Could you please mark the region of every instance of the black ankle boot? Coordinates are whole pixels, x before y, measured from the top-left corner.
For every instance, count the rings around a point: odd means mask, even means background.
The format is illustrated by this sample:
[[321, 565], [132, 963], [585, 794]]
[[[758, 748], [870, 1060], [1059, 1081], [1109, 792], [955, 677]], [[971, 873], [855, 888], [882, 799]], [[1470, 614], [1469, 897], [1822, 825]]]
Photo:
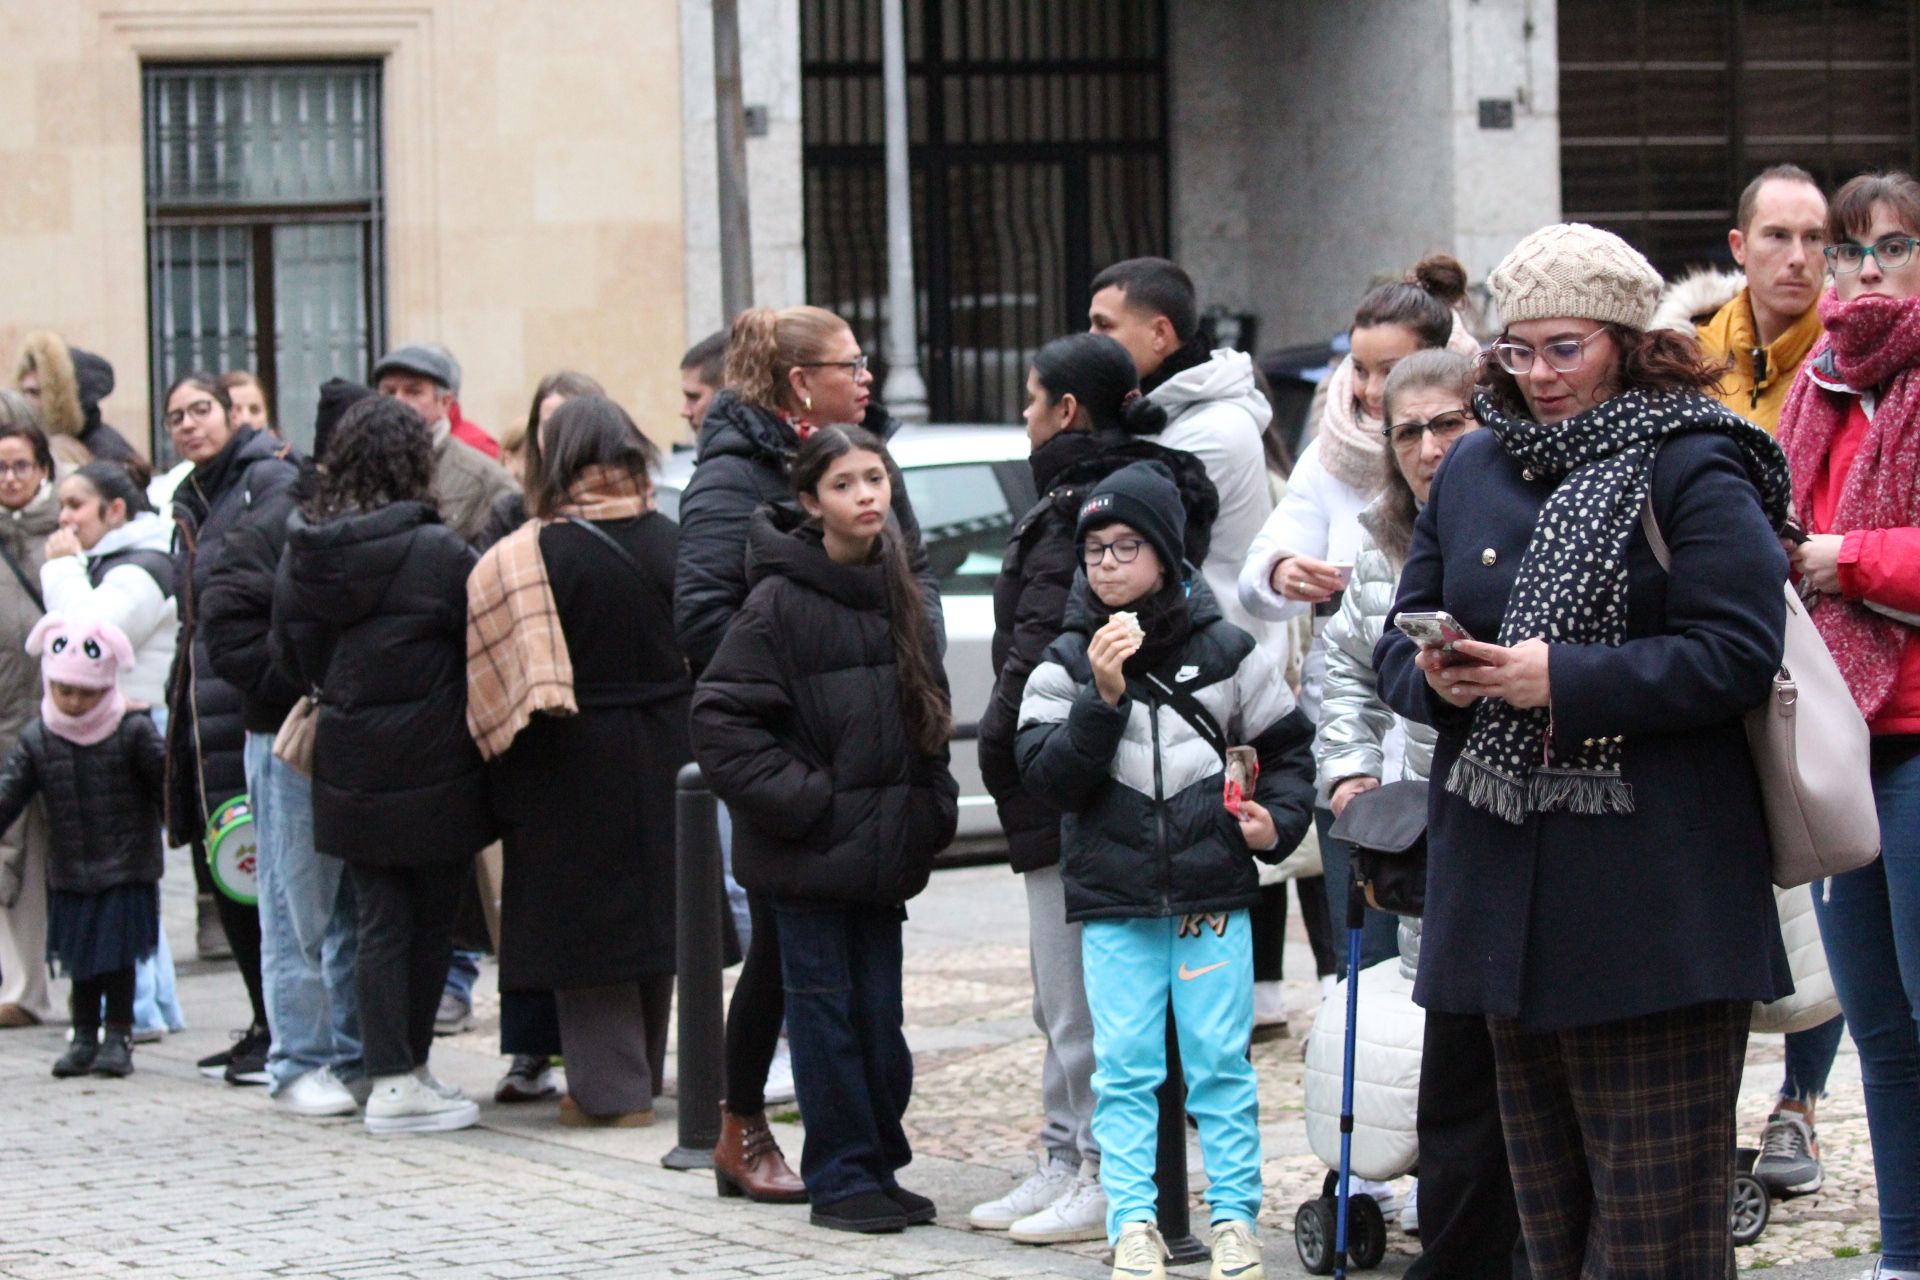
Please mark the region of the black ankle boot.
[[72, 1040], [66, 1052], [57, 1060], [52, 1069], [52, 1074], [58, 1078], [69, 1078], [87, 1075], [93, 1066], [99, 1052], [98, 1027], [86, 1027], [75, 1025]]
[[102, 1039], [99, 1051], [92, 1064], [92, 1074], [107, 1077], [125, 1077], [133, 1072], [131, 1042], [131, 1029], [127, 1027], [108, 1027]]
[[907, 1219], [900, 1206], [882, 1192], [869, 1192], [855, 1195], [813, 1209], [810, 1215], [812, 1225], [835, 1230], [870, 1234], [900, 1232], [907, 1226]]
[[904, 1215], [909, 1226], [932, 1224], [936, 1220], [937, 1210], [933, 1200], [897, 1186], [885, 1189], [884, 1194], [896, 1204]]

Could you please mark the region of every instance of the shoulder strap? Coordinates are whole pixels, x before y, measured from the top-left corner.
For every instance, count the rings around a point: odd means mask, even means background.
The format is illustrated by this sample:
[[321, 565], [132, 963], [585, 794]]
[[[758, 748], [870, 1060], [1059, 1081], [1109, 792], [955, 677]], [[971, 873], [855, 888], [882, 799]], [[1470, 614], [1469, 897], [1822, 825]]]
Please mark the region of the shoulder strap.
[[44, 598], [38, 584], [29, 577], [4, 541], [0, 539], [0, 557], [4, 557], [7, 566], [39, 610], [43, 615], [46, 611]]
[[1224, 762], [1227, 745], [1226, 736], [1216, 719], [1189, 690], [1167, 681], [1157, 673], [1149, 672], [1141, 680], [1152, 689], [1161, 701], [1167, 704], [1184, 720], [1219, 754]]
[[1641, 516], [1641, 524], [1656, 560], [1662, 570], [1670, 573], [1672, 568], [1669, 548], [1659, 527], [1654, 509], [1651, 486]]
[[590, 521], [572, 518], [564, 518], [564, 522], [590, 534], [627, 564], [642, 581], [651, 584], [649, 580], [639, 564], [629, 551], [610, 535]]

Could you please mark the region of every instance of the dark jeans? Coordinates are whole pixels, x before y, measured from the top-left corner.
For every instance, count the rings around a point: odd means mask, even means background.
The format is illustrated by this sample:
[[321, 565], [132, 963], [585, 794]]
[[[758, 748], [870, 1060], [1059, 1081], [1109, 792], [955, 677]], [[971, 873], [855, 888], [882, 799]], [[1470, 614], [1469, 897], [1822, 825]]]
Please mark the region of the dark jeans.
[[426, 1063], [433, 1040], [433, 1023], [452, 953], [452, 931], [469, 866], [464, 862], [386, 868], [348, 864], [359, 909], [359, 948], [356, 975], [366, 1073], [373, 1078], [405, 1074]]
[[[1251, 910], [1250, 921], [1253, 949], [1253, 973], [1255, 982], [1282, 980], [1288, 909], [1288, 881], [1262, 887], [1260, 903]], [[1304, 925], [1315, 960], [1316, 977], [1334, 972], [1335, 961], [1330, 928], [1326, 915], [1326, 893], [1321, 876], [1299, 878], [1291, 882], [1299, 896]]]
[[1782, 1098], [1813, 1104], [1825, 1096], [1827, 1081], [1846, 1027], [1845, 1018], [1837, 1015], [1821, 1025], [1804, 1031], [1790, 1033], [1785, 1036], [1785, 1074], [1780, 1093]]
[[901, 1122], [911, 1094], [913, 1062], [903, 1034], [901, 908], [862, 905], [776, 905], [787, 1000], [788, 1030], [798, 1099], [807, 1123], [801, 1170], [811, 1202], [817, 1207], [896, 1186], [895, 1173], [911, 1160], [911, 1150]]
[[562, 1054], [559, 1020], [553, 991], [523, 990], [501, 992], [501, 1052], [513, 1056], [537, 1055], [550, 1057]]
[[1493, 1047], [1484, 1016], [1426, 1012], [1418, 1102], [1420, 1255], [1406, 1273], [1410, 1280], [1526, 1280], [1530, 1278], [1501, 1123]]
[[199, 892], [211, 895], [216, 904], [216, 911], [249, 997], [253, 1025], [264, 1028], [269, 1025], [265, 1004], [262, 974], [262, 938], [259, 907], [238, 902], [219, 890], [212, 879], [205, 842], [197, 837], [192, 843], [192, 860]]
[[762, 893], [747, 892], [752, 933], [729, 1006], [725, 1034], [725, 1081], [727, 1110], [735, 1116], [754, 1116], [765, 1110], [764, 1089], [786, 1014], [779, 929], [774, 908]]
[[103, 998], [105, 1003], [105, 1024], [109, 1029], [130, 1030], [133, 1023], [135, 971], [129, 968], [98, 974], [91, 978], [73, 980], [70, 995], [70, 1013], [77, 1040], [93, 1033], [99, 1027]]
[[[1347, 953], [1347, 906], [1351, 875], [1352, 845], [1328, 836], [1333, 819], [1330, 809], [1316, 806], [1314, 818], [1321, 853], [1328, 915], [1327, 926], [1330, 932], [1334, 956], [1334, 974], [1341, 979], [1346, 977]], [[1365, 912], [1365, 923], [1362, 931], [1360, 968], [1365, 969], [1398, 953], [1397, 916], [1368, 907]]]

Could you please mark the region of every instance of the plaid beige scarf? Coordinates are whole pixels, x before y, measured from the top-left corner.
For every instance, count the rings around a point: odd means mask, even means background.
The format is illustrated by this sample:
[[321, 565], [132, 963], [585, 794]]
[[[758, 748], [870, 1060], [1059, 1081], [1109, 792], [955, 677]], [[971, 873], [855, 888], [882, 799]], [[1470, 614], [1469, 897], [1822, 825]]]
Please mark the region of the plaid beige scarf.
[[503, 754], [536, 712], [568, 716], [577, 713], [571, 662], [539, 541], [540, 531], [558, 519], [601, 521], [633, 518], [652, 510], [652, 495], [637, 478], [622, 470], [596, 466], [583, 471], [569, 491], [568, 500], [551, 519], [532, 519], [491, 548], [469, 576], [467, 641], [468, 729], [484, 758], [491, 760]]

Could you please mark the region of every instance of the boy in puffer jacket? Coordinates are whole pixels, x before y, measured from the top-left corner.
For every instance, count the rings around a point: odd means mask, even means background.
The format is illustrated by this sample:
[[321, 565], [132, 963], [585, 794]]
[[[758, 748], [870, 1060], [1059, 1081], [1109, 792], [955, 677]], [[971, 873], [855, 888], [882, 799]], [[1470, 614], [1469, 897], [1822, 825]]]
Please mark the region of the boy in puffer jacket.
[[[1076, 535], [1086, 570], [1075, 582], [1063, 634], [1029, 678], [1021, 706], [1017, 753], [1026, 787], [1064, 809], [1062, 855], [1068, 920], [1083, 922], [1083, 960], [1095, 1034], [1094, 1133], [1100, 1144], [1116, 1280], [1164, 1277], [1165, 1247], [1155, 1220], [1156, 1089], [1165, 1077], [1165, 1018], [1172, 1002], [1189, 1096], [1208, 1170], [1215, 1280], [1260, 1280], [1260, 1246], [1252, 1231], [1262, 1193], [1255, 1078], [1247, 1053], [1253, 1023], [1251, 942], [1247, 911], [1260, 897], [1253, 855], [1275, 863], [1292, 851], [1310, 825], [1313, 799], [1312, 725], [1297, 708], [1274, 655], [1225, 619], [1202, 578], [1179, 558], [1186, 518], [1172, 475], [1156, 462], [1125, 466], [1097, 485], [1081, 508]], [[1225, 751], [1232, 742], [1250, 744], [1261, 762], [1257, 783], [1236, 814], [1225, 807]]]

